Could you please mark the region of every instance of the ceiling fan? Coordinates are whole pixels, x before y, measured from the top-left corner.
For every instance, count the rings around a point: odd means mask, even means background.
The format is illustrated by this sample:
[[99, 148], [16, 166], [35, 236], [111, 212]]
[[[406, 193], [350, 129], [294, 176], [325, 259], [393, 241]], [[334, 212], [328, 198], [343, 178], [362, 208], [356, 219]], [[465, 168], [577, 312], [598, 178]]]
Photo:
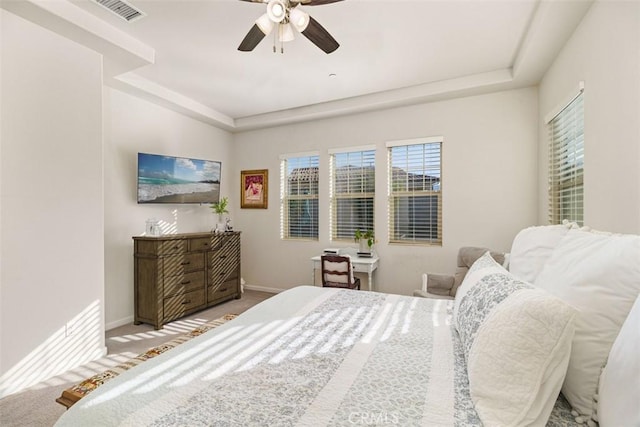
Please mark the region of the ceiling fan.
[[[269, 35], [275, 27], [277, 31], [274, 35], [281, 44], [281, 52], [283, 52], [282, 43], [293, 40], [294, 36], [292, 26], [327, 54], [331, 53], [339, 47], [338, 43], [323, 26], [305, 12], [298, 8], [299, 5], [314, 6], [338, 2], [344, 0], [240, 0], [243, 1], [267, 4], [267, 12], [257, 19], [237, 49], [243, 51], [252, 51], [264, 37]], [[277, 50], [274, 43], [274, 52]]]

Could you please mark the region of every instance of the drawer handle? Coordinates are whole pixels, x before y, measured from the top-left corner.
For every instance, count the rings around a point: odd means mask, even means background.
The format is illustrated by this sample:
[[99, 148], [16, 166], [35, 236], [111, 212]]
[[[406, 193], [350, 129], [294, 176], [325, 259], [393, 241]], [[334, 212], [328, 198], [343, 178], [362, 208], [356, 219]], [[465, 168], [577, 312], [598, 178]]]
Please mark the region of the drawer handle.
[[189, 265], [190, 263], [190, 261], [185, 261], [180, 263], [182, 264], [180, 265]]
[[228, 288], [222, 288], [224, 289], [220, 289], [219, 292], [226, 292]]
[[224, 259], [228, 256], [225, 255], [222, 255], [218, 258], [223, 259]]
[[183, 305], [190, 304], [191, 302], [191, 300], [187, 300], [182, 302]]
[[177, 245], [172, 248], [174, 249], [180, 249], [180, 246]]
[[218, 275], [221, 276], [223, 276], [227, 273], [223, 272], [222, 272]]
[[181, 282], [182, 285], [185, 285], [191, 283], [191, 282], [192, 281], [189, 280]]

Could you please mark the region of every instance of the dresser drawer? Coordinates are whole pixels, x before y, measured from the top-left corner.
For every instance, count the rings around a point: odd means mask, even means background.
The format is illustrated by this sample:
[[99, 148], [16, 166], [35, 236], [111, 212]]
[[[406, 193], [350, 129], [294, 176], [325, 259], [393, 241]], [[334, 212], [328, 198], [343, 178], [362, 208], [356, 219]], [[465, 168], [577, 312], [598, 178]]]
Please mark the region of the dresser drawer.
[[211, 241], [211, 251], [226, 251], [233, 250], [240, 247], [240, 239], [238, 235], [231, 233], [223, 233], [219, 234], [213, 234]]
[[204, 289], [196, 291], [188, 292], [188, 293], [167, 298], [164, 299], [164, 317], [165, 321], [177, 318], [182, 316], [187, 312], [202, 306], [205, 304], [205, 298]]
[[209, 266], [210, 268], [214, 267], [218, 265], [224, 265], [230, 262], [234, 262], [238, 259], [239, 255], [239, 250], [235, 250], [234, 248], [226, 248], [229, 250], [222, 250], [211, 252], [209, 254]]
[[168, 296], [187, 293], [196, 290], [203, 290], [205, 287], [205, 275], [204, 271], [198, 271], [181, 274], [177, 276], [165, 277], [164, 282], [164, 297]]
[[239, 274], [237, 266], [228, 265], [230, 266], [220, 266], [217, 268], [209, 270], [209, 285], [213, 285], [216, 286], [220, 284], [229, 280], [238, 278]]
[[187, 252], [188, 248], [187, 241], [186, 239], [176, 239], [174, 240], [168, 240], [160, 241], [158, 247], [158, 254], [160, 255], [175, 254]]
[[181, 275], [187, 272], [204, 270], [204, 252], [197, 252], [195, 253], [190, 253], [166, 257], [163, 260], [163, 273], [165, 277], [172, 276]]
[[237, 278], [233, 280], [229, 280], [218, 286], [210, 286], [208, 289], [208, 301], [213, 301], [236, 294], [238, 285]]
[[236, 274], [239, 266], [240, 260], [239, 250], [238, 250], [233, 247], [227, 247], [226, 250], [221, 250], [210, 253], [208, 260], [208, 270], [210, 279], [219, 284], [219, 276], [226, 277], [237, 277], [235, 276], [229, 276], [229, 274]]
[[192, 238], [188, 240], [188, 246], [190, 252], [197, 251], [208, 251], [211, 247], [211, 237], [201, 237], [199, 238]]

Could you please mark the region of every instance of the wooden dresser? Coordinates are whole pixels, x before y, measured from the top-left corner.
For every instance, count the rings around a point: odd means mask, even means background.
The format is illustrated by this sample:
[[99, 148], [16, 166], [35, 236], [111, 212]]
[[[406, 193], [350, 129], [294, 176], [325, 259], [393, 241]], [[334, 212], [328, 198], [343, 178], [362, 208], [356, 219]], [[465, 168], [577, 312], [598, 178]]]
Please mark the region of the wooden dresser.
[[228, 300], [241, 297], [240, 276], [240, 232], [231, 232], [216, 234], [209, 232], [157, 236], [134, 236], [134, 303], [135, 307], [134, 324], [148, 323], [159, 329], [166, 323], [197, 311]]

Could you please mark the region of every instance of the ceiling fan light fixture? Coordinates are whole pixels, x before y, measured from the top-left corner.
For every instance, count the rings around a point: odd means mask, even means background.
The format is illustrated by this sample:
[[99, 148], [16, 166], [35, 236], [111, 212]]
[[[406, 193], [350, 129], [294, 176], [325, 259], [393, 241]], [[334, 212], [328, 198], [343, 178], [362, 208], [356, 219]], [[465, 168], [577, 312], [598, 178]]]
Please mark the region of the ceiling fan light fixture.
[[294, 40], [295, 36], [292, 28], [290, 24], [280, 24], [279, 27], [279, 41], [282, 42], [288, 42]]
[[310, 21], [308, 14], [296, 8], [290, 10], [290, 21], [293, 25], [299, 32], [303, 32], [308, 26]]
[[339, 2], [345, 0], [241, 0], [248, 2], [266, 4], [266, 14], [258, 18], [252, 26], [238, 47], [239, 51], [250, 52], [268, 35], [273, 33], [273, 49], [276, 53], [276, 44], [280, 43], [280, 51], [284, 54], [284, 42], [292, 41], [295, 37], [294, 28], [319, 48], [327, 54], [334, 52], [340, 45], [326, 29], [317, 21], [298, 7], [304, 4], [313, 6]]
[[270, 0], [267, 6], [267, 12], [268, 16], [273, 22], [278, 23], [282, 22], [286, 16], [287, 8], [285, 2], [282, 0]]
[[263, 15], [255, 21], [255, 23], [258, 27], [265, 35], [265, 36], [270, 34], [273, 29], [274, 25], [274, 23], [269, 17], [266, 13]]

